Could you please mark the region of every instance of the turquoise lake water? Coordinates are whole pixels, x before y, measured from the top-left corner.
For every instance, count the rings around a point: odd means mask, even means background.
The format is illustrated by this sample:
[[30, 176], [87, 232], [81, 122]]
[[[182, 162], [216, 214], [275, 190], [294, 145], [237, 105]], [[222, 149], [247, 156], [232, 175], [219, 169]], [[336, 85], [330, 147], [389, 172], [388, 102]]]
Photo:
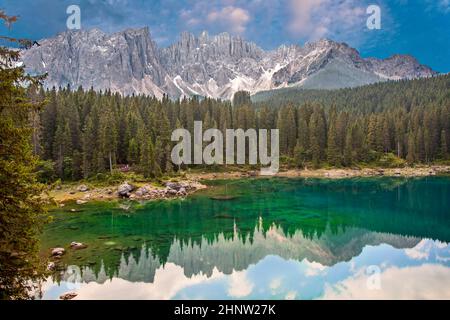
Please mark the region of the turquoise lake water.
[[[59, 270], [42, 285], [42, 299], [57, 299], [62, 293], [77, 292], [77, 299], [409, 299], [450, 299], [450, 177], [433, 177], [429, 178], [361, 178], [337, 180], [271, 178], [208, 182], [209, 188], [185, 199], [139, 203], [123, 202], [91, 203], [81, 206], [71, 205], [53, 213], [54, 221], [47, 227], [42, 240], [44, 255], [53, 247], [66, 247], [67, 252], [59, 264]], [[73, 251], [67, 247], [73, 241], [82, 242], [88, 244], [88, 249]], [[81, 209], [81, 212], [70, 212], [71, 208]]]

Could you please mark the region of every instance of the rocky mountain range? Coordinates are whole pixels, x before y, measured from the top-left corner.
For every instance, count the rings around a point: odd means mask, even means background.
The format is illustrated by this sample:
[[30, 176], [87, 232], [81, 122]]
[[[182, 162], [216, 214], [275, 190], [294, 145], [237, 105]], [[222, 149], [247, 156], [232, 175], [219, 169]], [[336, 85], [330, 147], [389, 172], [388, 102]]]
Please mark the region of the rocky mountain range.
[[47, 87], [71, 85], [72, 89], [81, 86], [98, 90], [109, 90], [126, 95], [135, 94], [153, 95], [160, 98], [165, 94], [175, 99], [194, 95], [225, 99], [231, 99], [236, 91], [245, 90], [253, 93], [292, 86], [313, 89], [333, 89], [358, 86], [388, 80], [409, 79], [434, 76], [438, 74], [428, 67], [420, 64], [414, 57], [406, 55], [396, 55], [384, 60], [373, 58], [363, 59], [357, 51], [346, 44], [324, 39], [301, 46], [293, 45], [280, 47], [271, 51], [265, 51], [253, 43], [227, 33], [211, 36], [204, 32], [198, 36], [185, 32], [181, 34], [179, 41], [166, 48], [159, 48], [151, 38], [149, 28], [131, 29], [109, 35], [97, 29], [63, 32], [55, 37], [38, 41], [40, 45], [22, 52], [22, 61], [30, 73], [49, 73], [46, 82]]

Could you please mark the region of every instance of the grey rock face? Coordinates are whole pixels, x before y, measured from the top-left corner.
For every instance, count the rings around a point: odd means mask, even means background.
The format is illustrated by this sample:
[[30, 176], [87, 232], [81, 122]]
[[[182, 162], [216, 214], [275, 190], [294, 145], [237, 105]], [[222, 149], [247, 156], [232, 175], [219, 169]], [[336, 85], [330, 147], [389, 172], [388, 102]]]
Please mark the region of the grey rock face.
[[282, 46], [272, 51], [264, 51], [255, 44], [225, 33], [210, 37], [205, 31], [198, 36], [186, 32], [181, 34], [179, 41], [166, 48], [159, 49], [151, 39], [148, 28], [129, 30], [112, 34], [106, 34], [97, 29], [86, 31], [70, 31], [62, 33], [54, 38], [39, 41], [41, 45], [23, 52], [22, 59], [30, 73], [48, 73], [47, 86], [65, 86], [91, 88], [98, 90], [109, 90], [126, 95], [135, 94], [153, 95], [160, 99], [164, 93], [175, 99], [195, 95], [226, 99], [231, 99], [236, 91], [246, 90], [252, 93], [290, 86], [299, 86], [309, 88], [331, 89], [363, 85], [380, 81], [428, 77], [438, 74], [429, 68], [420, 64], [416, 59], [410, 56], [397, 55], [384, 60], [371, 58], [363, 59], [357, 51], [346, 44], [325, 40], [305, 44], [305, 46]]
[[162, 92], [159, 87], [164, 80], [166, 73], [164, 69], [159, 63], [156, 45], [150, 40], [148, 28], [135, 30], [130, 30], [108, 35], [97, 29], [86, 31], [70, 31], [59, 34], [56, 38], [41, 40], [41, 47], [34, 47], [23, 53], [23, 60], [29, 71], [37, 73], [48, 73], [47, 86], [65, 86], [69, 85], [73, 88], [81, 86], [87, 89], [91, 87], [97, 90], [105, 90], [109, 89], [114, 92], [119, 92], [124, 94], [143, 93], [162, 97]]
[[411, 79], [425, 77], [430, 77], [438, 74], [432, 70], [428, 67], [420, 64], [414, 57], [407, 55], [395, 55], [387, 59], [383, 60], [373, 58], [369, 58], [367, 61], [373, 71], [377, 73], [385, 76], [391, 79]]

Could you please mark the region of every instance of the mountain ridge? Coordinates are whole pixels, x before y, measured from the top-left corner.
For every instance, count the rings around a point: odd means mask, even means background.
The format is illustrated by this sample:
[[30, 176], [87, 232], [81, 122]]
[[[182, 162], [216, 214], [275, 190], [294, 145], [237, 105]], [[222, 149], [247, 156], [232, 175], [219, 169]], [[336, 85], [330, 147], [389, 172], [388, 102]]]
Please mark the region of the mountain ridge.
[[135, 29], [130, 28], [119, 32], [108, 34], [96, 28], [88, 30], [68, 31], [60, 33], [54, 37], [41, 40], [39, 47], [30, 48], [22, 53], [22, 60], [30, 73], [48, 73], [47, 86], [91, 87], [97, 90], [110, 90], [125, 95], [138, 94], [153, 95], [161, 99], [164, 94], [175, 99], [196, 95], [222, 99], [232, 99], [235, 92], [245, 90], [254, 94], [263, 91], [289, 87], [301, 87], [315, 89], [335, 89], [359, 86], [389, 80], [412, 79], [433, 76], [439, 74], [430, 68], [419, 63], [413, 56], [396, 54], [386, 59], [370, 58], [362, 58], [359, 52], [345, 43], [340, 43], [327, 39], [307, 43], [303, 46], [295, 45], [283, 45], [273, 50], [267, 51], [239, 36], [233, 36], [227, 33], [210, 35], [205, 31], [197, 36], [188, 32], [181, 33], [179, 40], [167, 47], [161, 48], [151, 39], [149, 27]]

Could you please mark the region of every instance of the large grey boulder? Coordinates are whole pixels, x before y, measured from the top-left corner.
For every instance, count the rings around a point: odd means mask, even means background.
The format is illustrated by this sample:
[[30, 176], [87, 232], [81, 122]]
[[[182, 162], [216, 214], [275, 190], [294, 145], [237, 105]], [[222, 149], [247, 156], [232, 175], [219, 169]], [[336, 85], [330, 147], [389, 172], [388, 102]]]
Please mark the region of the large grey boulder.
[[122, 184], [118, 187], [118, 195], [121, 197], [129, 198], [131, 194], [131, 193], [135, 188], [135, 187], [127, 182], [126, 182]]
[[81, 192], [85, 192], [89, 191], [89, 187], [83, 184], [84, 185], [80, 185], [77, 189], [77, 191]]

